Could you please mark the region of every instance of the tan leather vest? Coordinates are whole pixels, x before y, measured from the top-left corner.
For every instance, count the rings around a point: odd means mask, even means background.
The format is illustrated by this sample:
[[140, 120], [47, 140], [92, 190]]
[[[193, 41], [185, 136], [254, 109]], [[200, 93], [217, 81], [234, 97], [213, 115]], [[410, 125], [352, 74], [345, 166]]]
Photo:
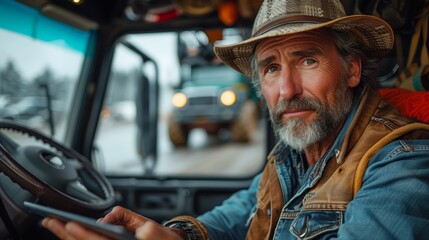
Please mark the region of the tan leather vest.
[[[302, 210], [338, 210], [345, 211], [349, 202], [353, 199], [353, 183], [357, 166], [368, 149], [376, 143], [387, 134], [400, 127], [415, 122], [403, 116], [391, 106], [382, 101], [380, 95], [376, 92], [372, 90], [367, 90], [363, 98], [355, 116], [346, 134], [340, 150], [334, 159], [329, 160], [327, 165], [321, 178], [304, 198]], [[257, 200], [258, 208], [252, 220], [246, 239], [253, 240], [272, 239], [275, 229], [285, 202], [274, 163], [278, 153], [276, 155], [270, 154], [260, 181], [260, 188], [257, 194]], [[404, 139], [429, 138], [429, 132], [425, 131], [414, 131], [402, 137]], [[292, 219], [297, 216], [286, 216]], [[268, 210], [271, 214], [266, 214]]]

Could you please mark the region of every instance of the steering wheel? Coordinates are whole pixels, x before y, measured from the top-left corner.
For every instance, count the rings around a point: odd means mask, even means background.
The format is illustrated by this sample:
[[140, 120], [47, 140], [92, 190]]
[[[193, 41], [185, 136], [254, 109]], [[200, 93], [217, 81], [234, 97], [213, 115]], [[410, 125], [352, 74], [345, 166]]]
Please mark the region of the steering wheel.
[[[7, 121], [0, 121], [0, 171], [6, 175], [14, 182], [37, 198], [39, 202], [67, 211], [88, 215], [97, 215], [104, 211], [113, 205], [115, 201], [113, 188], [106, 178], [97, 171], [87, 159], [76, 151], [59, 143], [37, 131], [15, 123]], [[29, 145], [24, 145], [22, 137], [34, 141], [39, 144]], [[3, 132], [7, 130], [18, 137], [13, 139]]]

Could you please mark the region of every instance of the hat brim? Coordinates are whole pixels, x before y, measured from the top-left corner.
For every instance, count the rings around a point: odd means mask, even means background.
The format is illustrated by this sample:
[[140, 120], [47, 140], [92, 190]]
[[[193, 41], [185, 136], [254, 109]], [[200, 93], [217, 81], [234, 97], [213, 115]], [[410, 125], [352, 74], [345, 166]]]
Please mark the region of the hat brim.
[[251, 63], [255, 49], [258, 44], [265, 39], [279, 36], [283, 36], [323, 28], [331, 28], [331, 29], [352, 34], [357, 38], [362, 47], [369, 57], [373, 57], [380, 58], [386, 55], [392, 49], [394, 41], [394, 34], [392, 29], [387, 22], [377, 17], [369, 15], [352, 15], [335, 19], [327, 22], [319, 23], [311, 22], [305, 23], [287, 24], [271, 30], [259, 36], [250, 38], [244, 41], [234, 44], [214, 47], [214, 51], [220, 60], [234, 69], [248, 76], [252, 76]]

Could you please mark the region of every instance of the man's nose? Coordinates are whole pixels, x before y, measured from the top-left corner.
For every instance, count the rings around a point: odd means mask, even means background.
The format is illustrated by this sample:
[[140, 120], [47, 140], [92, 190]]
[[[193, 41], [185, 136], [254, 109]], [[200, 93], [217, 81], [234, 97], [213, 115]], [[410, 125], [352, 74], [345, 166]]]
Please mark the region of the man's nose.
[[280, 91], [280, 95], [283, 99], [287, 100], [291, 99], [297, 95], [299, 95], [303, 92], [301, 79], [299, 77], [295, 72], [288, 68], [283, 68], [280, 80], [279, 82], [280, 86], [279, 85]]

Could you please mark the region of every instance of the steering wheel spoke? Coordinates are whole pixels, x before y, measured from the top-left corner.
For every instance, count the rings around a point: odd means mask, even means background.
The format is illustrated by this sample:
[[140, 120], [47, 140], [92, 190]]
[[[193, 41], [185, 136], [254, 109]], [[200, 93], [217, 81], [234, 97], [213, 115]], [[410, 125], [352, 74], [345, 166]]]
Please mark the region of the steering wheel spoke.
[[70, 182], [69, 182], [66, 187], [65, 192], [69, 195], [87, 202], [98, 202], [103, 200], [95, 194], [89, 191], [83, 183], [78, 179], [75, 180]]
[[75, 169], [77, 171], [84, 168], [84, 167], [81, 162], [80, 163], [77, 159], [73, 158], [66, 158], [66, 161], [67, 159], [69, 165]]

